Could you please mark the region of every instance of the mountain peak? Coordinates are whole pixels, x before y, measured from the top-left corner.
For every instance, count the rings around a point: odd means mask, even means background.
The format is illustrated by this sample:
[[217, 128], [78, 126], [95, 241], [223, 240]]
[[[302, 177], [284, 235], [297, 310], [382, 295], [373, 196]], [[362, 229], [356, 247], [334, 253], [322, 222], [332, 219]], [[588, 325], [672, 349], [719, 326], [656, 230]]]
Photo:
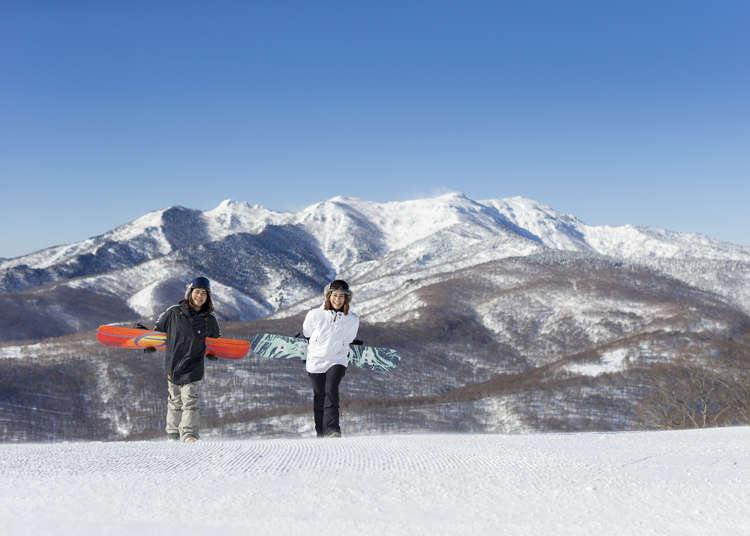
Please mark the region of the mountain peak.
[[349, 196], [342, 195], [338, 195], [329, 199], [328, 202], [348, 203], [357, 202], [361, 202], [362, 200], [358, 198]]
[[449, 192], [445, 193], [447, 194], [443, 194], [443, 197], [449, 198], [468, 199], [470, 199], [462, 192], [456, 191], [453, 191]]
[[213, 210], [218, 210], [220, 209], [224, 210], [237, 207], [244, 206], [248, 206], [247, 202], [242, 202], [233, 200], [233, 199], [228, 198], [221, 201]]
[[248, 213], [246, 212], [261, 210], [267, 212], [271, 212], [270, 210], [258, 205], [251, 205], [247, 202], [234, 200], [229, 198], [222, 201], [214, 208], [206, 211], [206, 214], [233, 213]]
[[464, 193], [456, 191], [452, 191], [427, 199], [429, 200], [443, 202], [467, 202], [476, 203], [475, 201], [467, 197]]

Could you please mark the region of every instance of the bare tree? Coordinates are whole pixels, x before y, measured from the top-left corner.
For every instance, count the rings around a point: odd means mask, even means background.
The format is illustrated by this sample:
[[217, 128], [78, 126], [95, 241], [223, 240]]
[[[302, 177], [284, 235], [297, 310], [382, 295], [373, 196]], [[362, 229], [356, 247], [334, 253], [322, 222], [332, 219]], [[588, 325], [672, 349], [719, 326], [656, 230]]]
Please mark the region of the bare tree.
[[712, 369], [683, 359], [679, 363], [658, 365], [650, 369], [646, 383], [648, 393], [636, 406], [636, 416], [641, 427], [665, 429], [700, 428], [735, 424], [739, 409], [737, 391], [738, 385]]

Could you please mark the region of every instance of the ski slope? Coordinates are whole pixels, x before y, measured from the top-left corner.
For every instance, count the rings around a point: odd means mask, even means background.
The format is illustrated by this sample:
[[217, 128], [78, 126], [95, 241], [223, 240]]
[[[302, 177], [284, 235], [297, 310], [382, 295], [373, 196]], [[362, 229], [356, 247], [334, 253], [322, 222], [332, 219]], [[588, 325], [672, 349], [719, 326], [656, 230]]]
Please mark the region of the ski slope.
[[222, 441], [206, 440], [191, 444], [159, 442], [12, 444], [0, 445], [0, 523], [2, 535], [167, 534], [308, 535], [313, 533], [399, 536], [458, 534], [553, 535], [717, 535], [750, 534], [747, 492], [750, 481], [750, 428], [670, 432], [507, 435], [407, 435], [346, 437], [340, 440], [288, 439]]

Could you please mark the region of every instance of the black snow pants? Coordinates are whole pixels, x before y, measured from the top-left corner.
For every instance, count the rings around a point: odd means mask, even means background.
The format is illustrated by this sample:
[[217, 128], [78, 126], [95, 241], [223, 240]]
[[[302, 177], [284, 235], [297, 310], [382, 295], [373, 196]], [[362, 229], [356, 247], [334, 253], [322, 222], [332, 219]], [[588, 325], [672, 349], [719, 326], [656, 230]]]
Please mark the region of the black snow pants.
[[334, 365], [324, 373], [308, 373], [313, 386], [314, 398], [313, 404], [315, 428], [318, 437], [323, 437], [332, 433], [340, 434], [339, 413], [339, 385], [346, 372], [346, 367], [342, 365]]

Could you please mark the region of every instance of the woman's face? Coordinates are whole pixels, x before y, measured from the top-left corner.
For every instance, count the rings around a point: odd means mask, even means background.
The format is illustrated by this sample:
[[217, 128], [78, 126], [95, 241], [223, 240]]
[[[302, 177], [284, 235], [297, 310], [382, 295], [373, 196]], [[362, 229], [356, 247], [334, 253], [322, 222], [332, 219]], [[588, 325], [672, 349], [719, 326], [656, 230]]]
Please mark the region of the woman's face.
[[346, 298], [346, 294], [342, 291], [334, 290], [330, 295], [330, 301], [333, 308], [338, 310], [342, 308], [345, 302]]
[[207, 299], [207, 290], [199, 288], [193, 288], [191, 294], [191, 300], [193, 305], [198, 309], [202, 308], [205, 303]]

